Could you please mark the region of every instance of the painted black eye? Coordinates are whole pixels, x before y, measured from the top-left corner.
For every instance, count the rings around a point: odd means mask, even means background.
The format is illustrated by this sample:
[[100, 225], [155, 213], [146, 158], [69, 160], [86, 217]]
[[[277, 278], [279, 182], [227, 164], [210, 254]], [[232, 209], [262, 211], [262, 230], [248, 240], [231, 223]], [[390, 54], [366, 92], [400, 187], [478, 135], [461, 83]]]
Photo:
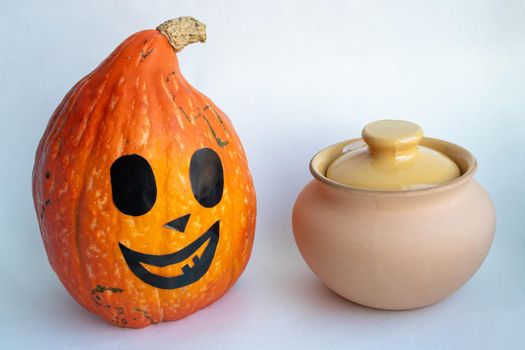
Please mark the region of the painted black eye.
[[224, 184], [222, 163], [218, 155], [214, 150], [207, 148], [202, 148], [193, 154], [190, 164], [190, 175], [191, 185], [194, 196], [201, 205], [205, 207], [210, 208], [219, 203], [222, 197]]
[[143, 215], [150, 211], [156, 201], [157, 191], [155, 177], [151, 167], [147, 160], [136, 154], [122, 156], [113, 162], [110, 170], [113, 202], [118, 209], [126, 215], [137, 216]]

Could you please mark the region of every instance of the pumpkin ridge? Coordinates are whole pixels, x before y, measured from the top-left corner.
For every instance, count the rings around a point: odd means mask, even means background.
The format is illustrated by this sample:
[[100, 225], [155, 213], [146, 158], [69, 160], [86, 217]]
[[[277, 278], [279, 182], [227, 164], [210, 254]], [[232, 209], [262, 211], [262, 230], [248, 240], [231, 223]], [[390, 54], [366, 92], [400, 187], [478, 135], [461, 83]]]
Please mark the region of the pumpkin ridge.
[[178, 107], [176, 101], [176, 95], [170, 91], [170, 90], [167, 84], [166, 85], [166, 80], [164, 79], [162, 75], [160, 77], [163, 90], [166, 96], [171, 102], [171, 104], [175, 106], [175, 108]]
[[[80, 128], [75, 128], [75, 134], [74, 138], [71, 143], [70, 147], [78, 147], [82, 141], [85, 135], [86, 129], [88, 125], [88, 121], [90, 121], [97, 106], [104, 94], [106, 89], [109, 76], [109, 72], [105, 78], [102, 84], [98, 89], [98, 93], [94, 101], [91, 105], [88, 111], [81, 116], [77, 124], [80, 124]], [[79, 127], [79, 125], [76, 126]]]
[[[46, 132], [43, 138], [47, 138], [45, 144], [49, 147], [56, 142], [59, 143], [57, 150], [53, 155], [52, 159], [40, 156], [40, 163], [39, 168], [41, 169], [43, 165], [47, 164], [48, 172], [52, 169], [54, 176], [53, 182], [56, 183], [56, 179], [59, 173], [55, 170], [58, 163], [56, 158], [60, 153], [63, 146], [66, 141], [62, 139], [59, 142], [57, 135], [59, 135], [64, 126], [66, 125], [71, 116], [70, 112], [73, 108], [73, 104], [77, 101], [83, 89], [88, 85], [89, 81], [86, 78], [85, 80], [81, 80], [77, 86], [77, 90], [73, 92], [69, 100], [64, 104], [63, 109], [57, 116], [56, 123], [60, 122], [58, 129], [53, 137]], [[44, 187], [42, 187], [38, 200], [38, 206], [40, 206], [44, 198]], [[42, 232], [43, 239], [48, 240], [48, 234], [43, 233], [47, 231], [47, 227], [43, 223], [41, 224], [44, 228]], [[67, 186], [69, 186], [69, 182], [64, 174], [63, 179]], [[50, 197], [54, 195], [54, 191], [47, 190], [51, 193], [48, 194]], [[78, 265], [78, 272], [82, 270], [80, 262]], [[52, 131], [57, 124], [54, 124], [52, 129]], [[56, 260], [52, 265], [59, 262]], [[79, 246], [75, 245], [77, 249], [77, 251]], [[83, 86], [80, 84], [84, 82]], [[70, 99], [74, 96], [73, 100]], [[62, 100], [66, 102], [66, 99]], [[74, 232], [73, 235], [77, 235]]]
[[40, 155], [47, 153], [50, 146], [49, 143], [49, 137], [46, 137], [46, 135], [53, 135], [54, 130], [57, 126], [57, 122], [66, 107], [71, 103], [71, 99], [73, 95], [77, 93], [78, 90], [82, 84], [86, 84], [86, 79], [84, 78], [75, 84], [75, 86], [68, 91], [68, 92], [54, 112], [46, 127], [44, 135], [40, 141], [35, 157], [35, 161], [40, 159]]
[[[149, 315], [151, 316], [147, 319], [149, 324], [162, 322], [164, 319], [164, 313], [163, 302], [162, 298], [158, 289], [154, 289], [153, 294], [154, 298], [156, 302], [155, 305], [157, 310], [155, 314], [156, 318], [155, 320], [153, 315], [150, 311]], [[162, 106], [162, 104], [154, 94], [155, 90], [154, 85], [148, 90], [154, 100], [152, 106]], [[164, 118], [164, 122], [167, 126], [168, 121], [169, 113], [163, 113], [162, 117]], [[147, 116], [150, 120], [150, 129], [151, 127], [151, 116], [148, 111]], [[147, 308], [147, 305], [140, 305], [143, 309]], [[168, 133], [167, 128], [164, 128], [164, 132], [167, 134]], [[149, 81], [145, 84], [152, 84]], [[160, 80], [163, 81], [163, 79]]]
[[[42, 140], [44, 140], [44, 148], [40, 153], [47, 154], [51, 146], [52, 148], [53, 143], [58, 141], [57, 135], [60, 134], [67, 120], [68, 111], [70, 111], [80, 95], [81, 92], [89, 82], [87, 77], [77, 83], [70, 91], [71, 95], [68, 94], [69, 98], [64, 98], [62, 107], [59, 112], [60, 105], [55, 112], [57, 117], [47, 126], [46, 131]], [[53, 160], [58, 153], [58, 147], [57, 151], [52, 154]], [[48, 160], [47, 156], [45, 159], [41, 159], [44, 164]]]
[[[117, 128], [117, 124], [112, 124], [110, 120], [117, 118], [117, 113], [110, 109], [110, 105], [102, 106], [103, 110], [97, 106], [93, 107], [93, 112], [98, 116], [97, 123], [92, 129], [95, 136], [90, 142], [91, 148], [85, 160], [85, 168], [92, 169], [98, 161], [96, 148], [100, 146], [103, 142], [102, 137], [106, 136], [108, 132], [100, 130], [108, 123], [113, 128]], [[118, 306], [119, 310], [113, 307], [102, 307], [98, 306], [94, 306], [99, 309], [98, 313], [107, 315], [107, 319], [118, 323], [123, 310], [125, 310], [123, 306]], [[78, 201], [80, 207], [86, 203], [86, 175], [93, 176], [92, 174], [88, 174], [84, 171], [82, 178], [82, 191]], [[117, 84], [110, 84], [109, 88], [113, 90], [112, 95], [107, 99], [110, 100], [115, 94], [120, 95], [118, 88], [119, 88], [118, 82]], [[119, 256], [115, 249], [111, 249], [111, 258], [109, 258], [113, 264], [117, 262]], [[112, 79], [116, 81], [124, 76], [125, 72], [122, 72]], [[147, 109], [145, 109], [146, 112], [142, 113], [141, 118], [149, 118], [149, 113], [146, 113]], [[88, 281], [88, 287], [92, 284], [91, 277]], [[138, 95], [135, 91], [133, 98], [134, 100]], [[83, 258], [83, 255], [80, 251], [78, 256]], [[152, 323], [151, 318], [147, 322]], [[147, 147], [147, 142], [143, 145]], [[85, 272], [84, 276], [89, 276]], [[118, 313], [115, 315], [114, 310]], [[120, 132], [124, 133], [124, 129]], [[117, 324], [119, 326], [123, 325]]]
[[[91, 288], [91, 282], [86, 279], [87, 274], [85, 261], [81, 252], [80, 242], [81, 238], [80, 221], [80, 214], [79, 205], [76, 205], [73, 211], [75, 214], [73, 221], [74, 223], [72, 228], [74, 231], [72, 235], [74, 241], [73, 244], [77, 251], [78, 261], [78, 266], [83, 282], [85, 293]], [[73, 102], [62, 116], [64, 120], [61, 125], [61, 128], [69, 124], [75, 124], [75, 120], [79, 120], [83, 116], [78, 116], [73, 112], [76, 102], [84, 97], [84, 90], [90, 83], [89, 78], [97, 73], [99, 69], [104, 69], [103, 64], [98, 67], [84, 78], [86, 82], [79, 90]], [[88, 116], [83, 118], [93, 122], [92, 115], [97, 111], [97, 106], [101, 100], [107, 87], [108, 80], [110, 77], [110, 73], [108, 70], [103, 81], [98, 83], [98, 87], [92, 86], [88, 87], [91, 91], [97, 88], [98, 92], [95, 100], [83, 115], [88, 112]], [[71, 139], [72, 135], [69, 135], [70, 139], [66, 138], [62, 138], [58, 148], [56, 154], [60, 155], [64, 148], [74, 147], [74, 149], [78, 148], [85, 134], [85, 130], [81, 130], [80, 139], [75, 146]], [[73, 203], [79, 203], [85, 194], [86, 173], [82, 172], [79, 180], [81, 185], [82, 191]], [[108, 64], [112, 64], [116, 59], [118, 55], [114, 55], [111, 61], [109, 58], [106, 60]], [[88, 163], [92, 152], [90, 152], [83, 161], [84, 165]], [[54, 160], [54, 166], [53, 171], [57, 174], [56, 167], [60, 164]], [[122, 44], [121, 50], [117, 49], [113, 52], [121, 52], [127, 45]], [[69, 183], [68, 177], [64, 173], [63, 178], [64, 182]], [[79, 161], [73, 158], [72, 162]], [[98, 133], [96, 133], [95, 140], [98, 136]], [[72, 130], [77, 131], [74, 127]], [[78, 134], [75, 138], [79, 138]], [[61, 133], [58, 130], [57, 134]]]
[[[61, 132], [68, 119], [68, 116], [72, 111], [78, 100], [79, 96], [83, 96], [84, 89], [90, 82], [90, 78], [94, 76], [98, 71], [101, 68], [106, 64], [112, 65], [119, 54], [127, 48], [131, 43], [130, 37], [112, 52], [105, 60], [89, 73], [80, 80], [65, 96], [61, 104], [66, 101], [68, 102], [64, 105], [65, 111], [63, 108], [57, 115], [56, 120], [51, 119], [41, 140], [45, 139], [47, 144], [51, 141], [56, 140], [56, 135]], [[61, 122], [60, 127], [55, 134], [52, 133], [55, 129], [48, 130], [52, 123], [58, 123], [59, 119]], [[61, 106], [60, 106], [55, 110], [55, 114]], [[59, 150], [55, 153], [58, 154]]]
[[[80, 177], [80, 188], [82, 189], [75, 201], [76, 205], [73, 210], [75, 213], [75, 231], [74, 238], [81, 269], [83, 273], [81, 274], [83, 278], [84, 287], [87, 291], [91, 290], [92, 285], [90, 276], [87, 272], [87, 265], [83, 255], [81, 245], [80, 247], [81, 235], [81, 220], [80, 209], [85, 202], [86, 180], [87, 172], [83, 171]], [[99, 87], [99, 93], [90, 110], [87, 119], [89, 119], [93, 122], [92, 117], [97, 108], [108, 85], [108, 80], [110, 75], [108, 71], [106, 75], [101, 87]], [[89, 164], [94, 152], [91, 150], [83, 160], [84, 168]], [[95, 136], [91, 142], [90, 149], [96, 144], [100, 136], [100, 133], [95, 133]], [[85, 132], [84, 128], [78, 144], [74, 146], [75, 148], [79, 146], [84, 138]], [[99, 121], [93, 129], [97, 131], [104, 118], [100, 117]], [[96, 304], [90, 299], [94, 307], [97, 308]]]

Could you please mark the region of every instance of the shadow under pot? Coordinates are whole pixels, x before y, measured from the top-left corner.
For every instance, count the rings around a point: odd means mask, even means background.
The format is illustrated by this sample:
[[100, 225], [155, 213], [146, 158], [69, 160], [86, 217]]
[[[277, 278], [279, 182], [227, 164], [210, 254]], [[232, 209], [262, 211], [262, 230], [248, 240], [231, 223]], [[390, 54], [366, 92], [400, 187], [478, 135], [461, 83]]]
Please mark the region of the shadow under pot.
[[470, 152], [460, 146], [441, 140], [423, 137], [422, 129], [410, 122], [385, 120], [372, 123], [365, 127], [362, 139], [353, 139], [335, 144], [317, 153], [310, 162], [310, 170], [314, 178], [299, 194], [294, 207], [292, 217], [293, 230], [298, 248], [310, 268], [330, 289], [351, 301], [374, 308], [394, 310], [412, 309], [434, 304], [459, 289], [477, 270], [489, 251], [495, 231], [495, 210], [488, 194], [473, 178], [477, 168], [477, 161]]

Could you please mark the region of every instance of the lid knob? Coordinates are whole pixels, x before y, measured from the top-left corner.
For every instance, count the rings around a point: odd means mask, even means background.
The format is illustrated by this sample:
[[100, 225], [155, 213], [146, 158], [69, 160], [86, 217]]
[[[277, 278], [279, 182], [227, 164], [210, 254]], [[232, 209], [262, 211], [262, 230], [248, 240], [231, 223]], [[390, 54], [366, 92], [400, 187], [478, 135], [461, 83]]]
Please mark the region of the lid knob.
[[430, 148], [418, 145], [423, 137], [423, 129], [418, 125], [409, 121], [395, 120], [379, 120], [366, 125], [362, 132], [362, 138], [369, 147], [363, 147], [349, 151], [341, 155], [332, 162], [328, 168], [326, 176], [331, 179], [340, 183], [356, 187], [377, 190], [404, 190], [430, 187], [445, 183], [460, 176], [460, 170], [456, 163], [446, 155]]
[[373, 157], [395, 157], [401, 161], [410, 159], [414, 157], [417, 151], [417, 146], [423, 136], [423, 129], [418, 125], [409, 121], [395, 120], [379, 120], [371, 123], [365, 126], [362, 132], [362, 138], [368, 146], [369, 151]]

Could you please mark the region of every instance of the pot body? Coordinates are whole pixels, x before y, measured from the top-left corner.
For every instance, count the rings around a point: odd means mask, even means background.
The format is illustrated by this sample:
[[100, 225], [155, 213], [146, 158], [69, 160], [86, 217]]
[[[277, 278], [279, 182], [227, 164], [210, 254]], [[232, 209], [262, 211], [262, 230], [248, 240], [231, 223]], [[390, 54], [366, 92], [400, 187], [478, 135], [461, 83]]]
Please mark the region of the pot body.
[[495, 210], [487, 193], [474, 179], [469, 178], [460, 185], [429, 191], [398, 193], [350, 190], [331, 186], [316, 179], [311, 181], [298, 196], [294, 207], [292, 221], [297, 246], [310, 268], [333, 291], [354, 302], [374, 308], [397, 310], [423, 307], [440, 301], [461, 287], [477, 270], [489, 251], [495, 230]]

